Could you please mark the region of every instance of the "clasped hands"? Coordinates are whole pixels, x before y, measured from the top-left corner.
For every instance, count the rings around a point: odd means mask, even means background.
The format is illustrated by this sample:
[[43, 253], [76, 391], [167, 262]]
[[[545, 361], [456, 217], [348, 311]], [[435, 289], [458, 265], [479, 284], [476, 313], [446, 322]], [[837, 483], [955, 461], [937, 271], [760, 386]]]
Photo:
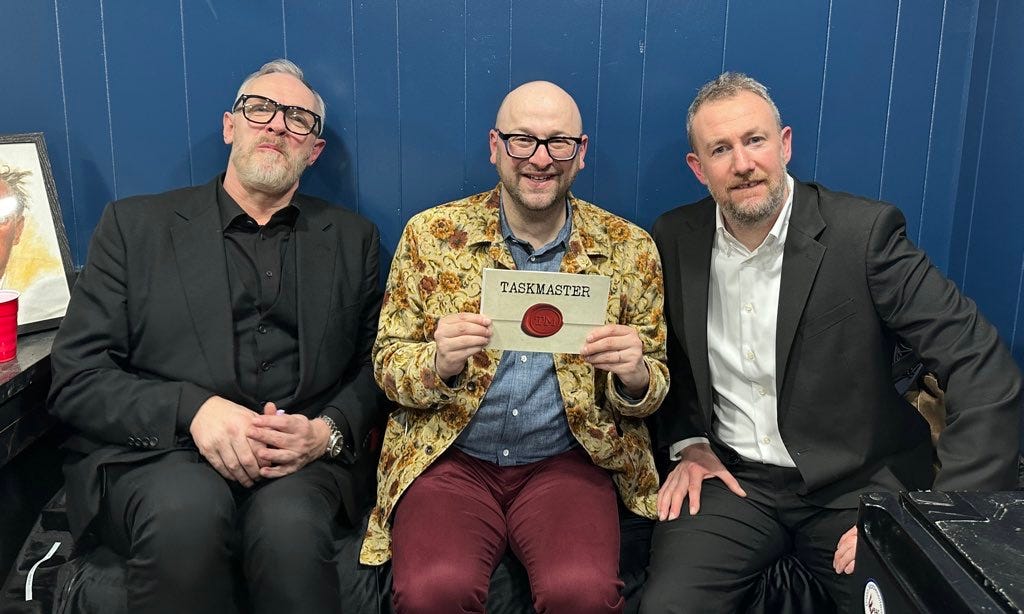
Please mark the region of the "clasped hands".
[[[684, 500], [688, 500], [689, 515], [696, 515], [700, 507], [700, 496], [703, 481], [712, 478], [720, 479], [731, 492], [741, 497], [746, 497], [746, 493], [735, 478], [725, 467], [707, 443], [696, 443], [686, 447], [682, 452], [679, 462], [666, 478], [659, 491], [657, 501], [659, 520], [674, 520], [679, 517]], [[837, 574], [850, 574], [854, 572], [857, 541], [857, 527], [854, 526], [843, 534], [838, 541], [833, 559], [833, 568]]]
[[[629, 326], [617, 324], [606, 324], [590, 332], [580, 353], [584, 359], [595, 367], [615, 374], [629, 395], [638, 398], [646, 395], [650, 374], [643, 358], [643, 345], [636, 330]], [[448, 379], [462, 372], [469, 358], [484, 349], [492, 335], [491, 319], [485, 316], [473, 313], [458, 313], [447, 315], [439, 319], [434, 335], [436, 345], [435, 370], [441, 379]]]
[[262, 414], [257, 414], [245, 407], [218, 396], [213, 396], [203, 403], [190, 425], [190, 433], [200, 452], [217, 472], [229, 480], [235, 481], [248, 488], [261, 478], [277, 478], [294, 472], [322, 455], [330, 435], [330, 429], [323, 420], [312, 420], [300, 414], [277, 414], [275, 403], [265, 403]]

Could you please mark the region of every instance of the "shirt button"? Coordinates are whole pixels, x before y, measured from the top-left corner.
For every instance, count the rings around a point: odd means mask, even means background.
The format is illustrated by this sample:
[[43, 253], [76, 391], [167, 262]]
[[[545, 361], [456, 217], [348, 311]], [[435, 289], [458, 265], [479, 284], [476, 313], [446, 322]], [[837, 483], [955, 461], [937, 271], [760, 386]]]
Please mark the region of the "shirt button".
[[267, 371], [273, 366], [271, 362], [269, 361], [262, 361], [260, 365], [260, 369], [263, 371]]
[[529, 259], [530, 262], [536, 262], [536, 258], [535, 256], [531, 256]]
[[512, 413], [513, 416], [518, 416], [519, 414], [519, 413], [518, 409], [513, 409], [511, 413]]
[[748, 350], [745, 355], [748, 360], [754, 360], [754, 352], [750, 350]]
[[768, 391], [764, 388], [760, 388], [758, 391], [758, 394], [763, 397], [764, 396], [766, 396], [767, 392]]
[[522, 363], [526, 363], [528, 359], [526, 355], [522, 355], [520, 356], [520, 360]]
[[771, 443], [771, 439], [768, 437], [766, 436], [762, 438], [762, 443], [766, 445], [768, 445]]
[[266, 325], [262, 324], [257, 325], [257, 329], [258, 333], [262, 334], [266, 334], [268, 329], [267, 329]]
[[744, 305], [744, 310], [749, 313], [753, 311], [753, 307], [752, 304], [748, 303]]
[[273, 272], [269, 270], [268, 269], [265, 273], [266, 277], [270, 278], [273, 277]]
[[502, 454], [504, 457], [508, 457], [509, 455], [509, 451], [508, 449], [504, 449], [502, 452]]

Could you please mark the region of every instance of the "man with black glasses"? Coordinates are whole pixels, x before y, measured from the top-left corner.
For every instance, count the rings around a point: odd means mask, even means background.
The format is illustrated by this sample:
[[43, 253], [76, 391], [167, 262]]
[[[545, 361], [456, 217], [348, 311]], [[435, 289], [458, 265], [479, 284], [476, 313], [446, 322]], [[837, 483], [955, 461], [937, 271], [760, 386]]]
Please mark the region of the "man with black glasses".
[[[501, 181], [496, 189], [422, 212], [407, 224], [392, 264], [374, 350], [375, 377], [390, 398], [400, 405], [388, 423], [380, 465], [377, 506], [371, 515], [361, 561], [378, 565], [393, 558], [393, 600], [397, 612], [484, 612], [490, 574], [508, 549], [526, 566], [537, 612], [620, 612], [618, 496], [633, 513], [654, 518], [658, 480], [643, 417], [656, 410], [667, 391], [660, 263], [651, 238], [636, 226], [570, 194], [576, 173], [583, 168], [588, 143], [576, 103], [564, 90], [548, 82], [532, 82], [515, 89], [504, 99], [489, 137], [491, 157]], [[605, 324], [591, 330], [576, 354], [485, 349], [492, 335], [492, 321], [479, 312], [483, 269], [515, 269], [608, 276], [611, 289], [607, 305], [596, 305]]]
[[301, 174], [323, 152], [324, 103], [292, 62], [276, 59], [247, 78], [223, 121], [223, 136], [232, 149], [226, 172], [204, 186], [113, 202], [105, 209], [53, 349], [52, 412], [77, 432], [69, 442], [66, 469], [69, 519], [77, 537], [89, 532], [127, 559], [127, 607], [130, 612], [334, 612], [340, 601], [333, 540], [342, 524], [355, 522], [368, 497], [375, 458], [359, 452], [380, 407], [369, 358], [380, 302], [378, 282], [378, 232], [372, 223], [352, 212], [296, 192]]

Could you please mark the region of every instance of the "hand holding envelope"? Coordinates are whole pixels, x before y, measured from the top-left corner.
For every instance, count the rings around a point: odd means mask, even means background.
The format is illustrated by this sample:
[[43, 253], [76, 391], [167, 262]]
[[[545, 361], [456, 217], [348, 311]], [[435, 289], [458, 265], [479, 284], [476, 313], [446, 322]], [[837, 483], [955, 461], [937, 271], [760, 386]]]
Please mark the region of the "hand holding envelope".
[[615, 374], [631, 397], [639, 398], [645, 396], [651, 376], [643, 357], [643, 346], [637, 331], [630, 326], [618, 324], [607, 324], [592, 331], [586, 338], [587, 342], [581, 350], [581, 356], [595, 367]]
[[439, 319], [434, 335], [437, 351], [435, 358], [435, 370], [441, 379], [447, 379], [462, 372], [469, 357], [484, 349], [491, 339], [492, 333], [491, 320], [487, 316], [471, 313], [458, 313], [447, 315]]

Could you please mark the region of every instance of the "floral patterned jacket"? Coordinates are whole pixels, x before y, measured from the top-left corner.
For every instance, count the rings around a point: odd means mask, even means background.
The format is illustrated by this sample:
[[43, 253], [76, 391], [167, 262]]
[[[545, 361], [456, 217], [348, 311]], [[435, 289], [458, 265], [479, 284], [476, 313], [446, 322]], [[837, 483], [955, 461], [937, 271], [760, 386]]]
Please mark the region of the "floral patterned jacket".
[[[433, 462], [445, 452], [474, 416], [495, 374], [502, 351], [490, 349], [474, 355], [451, 388], [434, 371], [436, 345], [432, 339], [439, 318], [457, 312], [479, 312], [483, 268], [516, 268], [500, 232], [498, 189], [423, 211], [410, 220], [398, 245], [387, 283], [373, 355], [375, 379], [390, 399], [399, 405], [388, 419], [378, 471], [378, 492], [360, 555], [363, 564], [382, 564], [391, 557], [391, 512], [406, 489]], [[649, 435], [642, 419], [657, 409], [668, 391], [663, 310], [663, 284], [658, 253], [649, 235], [636, 226], [585, 201], [571, 197], [572, 229], [561, 272], [608, 275], [612, 281], [606, 321], [634, 326], [640, 336], [651, 377], [646, 397], [633, 404], [617, 393], [610, 373], [596, 370], [577, 355], [553, 354], [556, 374], [570, 430], [595, 464], [609, 471], [626, 506], [637, 514], [656, 518], [657, 477]]]

